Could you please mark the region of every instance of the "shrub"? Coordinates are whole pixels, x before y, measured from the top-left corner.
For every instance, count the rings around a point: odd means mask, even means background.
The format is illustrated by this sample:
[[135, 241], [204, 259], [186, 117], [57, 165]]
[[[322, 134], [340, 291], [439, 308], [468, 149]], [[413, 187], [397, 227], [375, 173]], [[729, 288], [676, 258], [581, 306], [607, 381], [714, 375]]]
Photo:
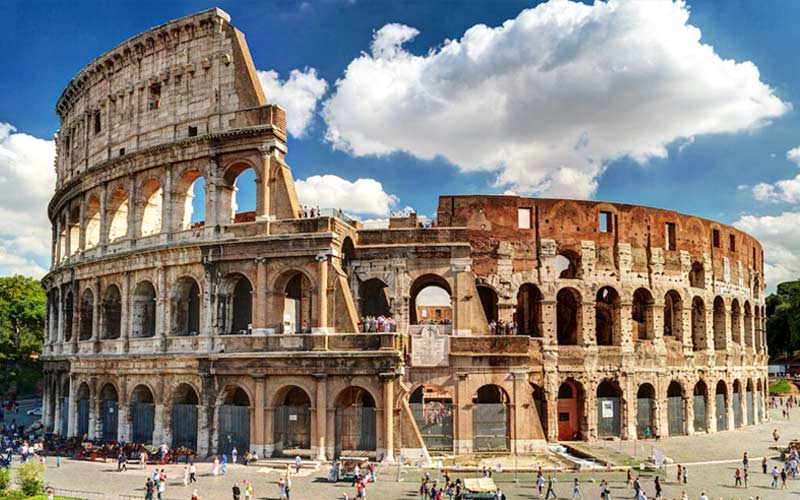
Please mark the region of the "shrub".
[[775, 394], [779, 395], [791, 393], [791, 387], [789, 381], [782, 379], [777, 382], [769, 387], [769, 394]]
[[4, 492], [8, 489], [10, 482], [10, 473], [9, 469], [5, 468], [0, 468], [0, 493]]
[[24, 493], [29, 496], [32, 496], [43, 492], [43, 483], [42, 474], [45, 469], [44, 465], [36, 461], [28, 461], [27, 463], [21, 464], [17, 470], [17, 482]]

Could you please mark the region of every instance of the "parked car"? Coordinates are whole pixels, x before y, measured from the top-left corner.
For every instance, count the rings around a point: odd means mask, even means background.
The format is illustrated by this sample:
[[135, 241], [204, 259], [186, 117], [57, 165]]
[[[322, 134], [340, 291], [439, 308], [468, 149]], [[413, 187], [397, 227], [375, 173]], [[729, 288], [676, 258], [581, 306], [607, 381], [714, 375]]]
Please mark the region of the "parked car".
[[27, 415], [30, 416], [34, 416], [41, 417], [42, 415], [42, 409], [41, 407], [37, 407], [27, 411]]

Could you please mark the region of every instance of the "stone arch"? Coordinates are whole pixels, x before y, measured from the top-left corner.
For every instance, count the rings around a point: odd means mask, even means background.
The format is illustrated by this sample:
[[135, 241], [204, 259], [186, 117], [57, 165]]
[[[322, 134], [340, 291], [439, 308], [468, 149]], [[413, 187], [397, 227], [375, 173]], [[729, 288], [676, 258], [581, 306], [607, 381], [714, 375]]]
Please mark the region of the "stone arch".
[[106, 382], [102, 387], [99, 393], [101, 437], [105, 441], [116, 442], [117, 438], [118, 420], [117, 421], [118, 410], [119, 394], [117, 389], [113, 382]]
[[738, 299], [733, 299], [731, 303], [731, 339], [734, 344], [743, 345], [741, 334], [741, 308]]
[[120, 339], [121, 333], [122, 300], [119, 289], [116, 284], [111, 284], [106, 289], [104, 294], [102, 307], [103, 319], [103, 327], [102, 338], [107, 339]]
[[144, 237], [160, 233], [162, 228], [163, 198], [163, 191], [161, 183], [157, 178], [150, 178], [143, 182], [140, 188], [141, 196], [141, 211], [139, 229], [139, 236]]
[[154, 337], [156, 333], [156, 302], [157, 298], [156, 289], [150, 281], [145, 280], [138, 283], [134, 292], [132, 308], [131, 329], [131, 338], [145, 338]]
[[656, 391], [654, 385], [646, 381], [640, 385], [637, 391], [637, 436], [640, 438], [648, 438], [655, 435], [656, 427]]
[[755, 425], [755, 396], [754, 385], [752, 379], [748, 378], [745, 385], [745, 413], [746, 419], [745, 421], [747, 425]]
[[128, 223], [129, 201], [128, 193], [125, 189], [118, 187], [110, 193], [109, 200], [107, 205], [109, 209], [108, 212], [110, 218], [108, 226], [108, 242], [114, 242], [127, 237], [128, 231]]
[[172, 406], [171, 413], [172, 447], [177, 449], [180, 448], [187, 448], [193, 450], [197, 450], [198, 446], [198, 407], [200, 402], [199, 393], [193, 385], [185, 382], [182, 382], [177, 385], [172, 392], [171, 397]]
[[[276, 391], [273, 403], [276, 409], [275, 414], [274, 437], [275, 455], [295, 456], [309, 453], [311, 448], [312, 420], [312, 395], [304, 388], [298, 385], [287, 385]], [[317, 412], [325, 410], [317, 408]]]
[[283, 299], [281, 311], [282, 327], [281, 332], [286, 333], [310, 333], [315, 318], [314, 309], [314, 295], [315, 289], [314, 282], [304, 270], [292, 268], [283, 272], [275, 282], [284, 284], [279, 292]]
[[537, 286], [531, 283], [524, 283], [519, 288], [517, 295], [517, 300], [514, 319], [517, 325], [518, 334], [529, 335], [535, 337], [541, 337], [543, 332], [542, 317], [543, 319], [542, 308], [543, 294]]
[[585, 417], [584, 410], [585, 392], [582, 384], [573, 378], [568, 378], [559, 385], [557, 406], [558, 416], [558, 439], [562, 441], [580, 440], [583, 435], [582, 428]]
[[[250, 222], [254, 221], [259, 208], [258, 194], [261, 190], [261, 182], [259, 171], [255, 166], [244, 160], [237, 160], [227, 167], [222, 176], [222, 184], [220, 188], [220, 207], [229, 210], [226, 223]], [[244, 184], [248, 182], [253, 182], [253, 201], [245, 203], [242, 196], [236, 194], [243, 190], [247, 191], [252, 189]]]
[[493, 384], [487, 384], [478, 388], [473, 397], [472, 402], [473, 436], [473, 451], [479, 452], [496, 451], [505, 451], [509, 449], [510, 439], [510, 397], [503, 387]]
[[77, 253], [80, 248], [80, 234], [81, 230], [80, 207], [78, 204], [74, 204], [72, 207], [67, 209], [66, 216], [67, 229], [69, 233], [70, 244], [68, 249], [66, 249], [69, 255], [73, 255]]
[[192, 276], [182, 276], [176, 280], [175, 284], [171, 288], [172, 294], [172, 305], [171, 309], [172, 319], [171, 323], [172, 327], [171, 335], [180, 336], [195, 336], [200, 334], [200, 322], [202, 306], [202, 292], [198, 283]]
[[84, 436], [88, 435], [89, 429], [90, 402], [91, 392], [89, 385], [85, 382], [81, 382], [76, 393], [77, 417], [76, 426], [76, 436]]
[[486, 284], [480, 283], [482, 284], [476, 284], [478, 295], [480, 301], [488, 324], [497, 323], [499, 319], [498, 312], [498, 294], [494, 288]]
[[222, 334], [251, 334], [253, 306], [253, 287], [249, 278], [244, 274], [237, 272], [231, 272], [222, 279], [218, 301], [218, 323], [223, 328]]
[[694, 411], [693, 427], [695, 432], [704, 432], [708, 431], [708, 427], [707, 423], [709, 419], [708, 410], [708, 388], [704, 380], [700, 379], [695, 385], [693, 391], [693, 413]]
[[724, 300], [719, 296], [714, 298], [713, 307], [713, 324], [714, 342], [715, 350], [727, 350], [726, 324], [726, 310]]
[[728, 430], [728, 394], [726, 380], [719, 380], [716, 385], [715, 391], [716, 423], [717, 431], [723, 431]]
[[101, 204], [99, 198], [95, 195], [91, 195], [86, 204], [86, 212], [84, 218], [85, 230], [84, 243], [86, 250], [95, 247], [99, 244], [101, 239], [100, 232], [101, 228], [100, 213]]
[[[186, 230], [196, 226], [203, 226], [206, 216], [206, 191], [205, 178], [200, 170], [195, 168], [190, 168], [181, 173], [177, 183], [175, 191], [172, 196], [172, 210], [175, 223], [175, 227], [179, 230]], [[202, 208], [202, 211], [197, 209]]]
[[342, 269], [346, 272], [344, 273], [349, 273], [351, 267], [351, 263], [356, 259], [355, 246], [353, 240], [350, 236], [346, 236], [342, 241], [341, 252], [341, 257]]
[[744, 422], [742, 412], [743, 394], [741, 381], [737, 378], [733, 382], [732, 400], [731, 405], [733, 414], [734, 428], [738, 428], [742, 426]]
[[335, 458], [347, 452], [377, 452], [376, 399], [368, 389], [361, 386], [349, 386], [342, 390], [335, 399]]
[[573, 288], [567, 287], [558, 291], [556, 299], [557, 325], [557, 341], [559, 345], [577, 345], [582, 325], [582, 313], [580, 292]]
[[68, 289], [64, 295], [64, 317], [63, 334], [65, 341], [69, 341], [72, 337], [73, 320], [74, 302], [74, 297], [71, 289]]
[[744, 344], [748, 347], [754, 347], [753, 336], [753, 317], [750, 302], [745, 300], [744, 305]]
[[704, 267], [702, 263], [698, 261], [694, 261], [691, 265], [691, 269], [689, 275], [689, 283], [691, 287], [696, 288], [705, 288], [705, 271]]
[[549, 421], [548, 407], [546, 393], [544, 387], [531, 382], [530, 384], [531, 390], [531, 395], [538, 420], [542, 428], [543, 436], [548, 436], [548, 419]]
[[677, 380], [671, 380], [667, 388], [667, 403], [668, 425], [669, 436], [686, 435], [686, 408], [684, 403], [685, 395], [685, 390], [682, 384]]
[[581, 259], [580, 255], [577, 251], [570, 249], [561, 249], [554, 259], [554, 270], [559, 279], [579, 279], [581, 272]]
[[698, 296], [695, 296], [692, 301], [691, 319], [692, 331], [692, 345], [694, 351], [701, 351], [708, 348], [706, 329], [706, 319], [705, 306], [702, 298]]
[[235, 448], [238, 452], [244, 452], [250, 448], [251, 434], [251, 420], [253, 416], [252, 407], [252, 397], [246, 386], [238, 384], [228, 384], [220, 391], [217, 408], [217, 453], [231, 455]]
[[84, 341], [89, 340], [93, 337], [94, 319], [94, 292], [90, 287], [86, 287], [81, 295], [79, 322], [79, 340]]
[[131, 438], [131, 442], [135, 444], [151, 444], [153, 440], [155, 408], [155, 393], [149, 385], [145, 383], [137, 383], [131, 391], [128, 399], [130, 402]]
[[631, 317], [633, 328], [633, 340], [652, 340], [655, 338], [654, 325], [654, 299], [652, 293], [647, 289], [643, 287], [639, 287], [634, 292], [632, 299]]
[[679, 293], [674, 290], [670, 290], [665, 294], [664, 305], [664, 337], [672, 337], [679, 341], [683, 340], [683, 301]]
[[621, 339], [621, 303], [619, 294], [612, 286], [603, 286], [597, 292], [595, 298], [595, 332], [597, 345], [603, 346], [620, 345]]
[[362, 318], [368, 316], [375, 317], [382, 316], [387, 317], [391, 316], [391, 291], [389, 287], [385, 282], [378, 278], [371, 278], [359, 284], [358, 288], [359, 298], [359, 306]]
[[[410, 314], [411, 324], [421, 324], [426, 322], [435, 320], [444, 321], [451, 319], [452, 305], [452, 292], [449, 282], [444, 278], [435, 274], [424, 274], [415, 279], [410, 288]], [[436, 318], [436, 313], [428, 314], [428, 304], [418, 304], [418, 296], [431, 287], [439, 288], [445, 292], [450, 300], [450, 305], [446, 306], [441, 306], [440, 314], [442, 318]]]
[[621, 437], [622, 425], [622, 390], [618, 381], [613, 379], [605, 379], [599, 383], [596, 390], [597, 406], [597, 432], [599, 437]]

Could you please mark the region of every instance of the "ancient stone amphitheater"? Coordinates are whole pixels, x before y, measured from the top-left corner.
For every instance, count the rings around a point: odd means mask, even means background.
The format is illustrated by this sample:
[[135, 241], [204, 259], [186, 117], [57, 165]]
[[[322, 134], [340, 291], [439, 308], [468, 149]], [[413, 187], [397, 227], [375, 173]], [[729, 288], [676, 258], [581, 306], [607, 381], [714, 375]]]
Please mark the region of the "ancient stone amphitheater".
[[[438, 453], [533, 452], [554, 441], [696, 434], [727, 430], [765, 420], [766, 364], [762, 248], [756, 240], [732, 227], [676, 212], [622, 204], [503, 196], [440, 196], [436, 227], [420, 227], [414, 214], [390, 219], [389, 229], [367, 229], [338, 211], [303, 214], [286, 161], [286, 114], [263, 94], [244, 38], [222, 10], [211, 9], [158, 26], [123, 43], [94, 60], [70, 82], [55, 106], [62, 125], [57, 136], [57, 188], [48, 209], [53, 228], [52, 269], [44, 280], [48, 299], [45, 363], [44, 423], [54, 432], [91, 438], [190, 447], [202, 455], [248, 449], [264, 454], [328, 458], [355, 453], [388, 460]], [[433, 286], [449, 298], [439, 322], [416, 299]], [[253, 211], [239, 211], [237, 180], [248, 173], [256, 180]], [[392, 318], [378, 327], [362, 328], [361, 317]]]

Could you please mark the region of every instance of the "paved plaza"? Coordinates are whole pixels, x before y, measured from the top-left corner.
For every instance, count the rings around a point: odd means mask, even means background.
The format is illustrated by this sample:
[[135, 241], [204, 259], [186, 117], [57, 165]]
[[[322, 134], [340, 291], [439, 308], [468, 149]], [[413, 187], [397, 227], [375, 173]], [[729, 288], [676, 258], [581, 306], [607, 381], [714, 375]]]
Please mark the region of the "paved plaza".
[[[684, 490], [695, 500], [703, 490], [712, 498], [745, 499], [759, 497], [763, 499], [796, 498], [800, 493], [800, 479], [789, 480], [788, 490], [775, 490], [769, 487], [770, 477], [761, 473], [760, 461], [763, 456], [770, 457], [769, 466], [781, 466], [771, 436], [772, 429], [777, 428], [781, 434], [781, 444], [800, 435], [800, 411], [794, 409], [789, 421], [783, 420], [778, 411], [772, 411], [772, 421], [752, 428], [703, 436], [664, 438], [656, 446], [679, 463], [688, 465], [689, 474], [688, 485], [675, 483], [675, 465], [668, 466], [667, 479], [663, 482], [666, 498], [678, 498]], [[81, 491], [99, 493], [105, 496], [72, 494], [77, 497], [113, 499], [143, 498], [142, 488], [153, 467], [141, 470], [135, 464], [126, 472], [116, 472], [116, 462], [98, 463], [64, 460], [60, 468], [54, 467], [56, 461], [50, 456], [45, 477], [45, 483], [65, 493]], [[226, 476], [212, 477], [209, 463], [199, 463], [198, 468], [199, 476], [197, 485], [183, 486], [182, 479], [183, 464], [166, 466], [168, 478], [165, 499], [190, 499], [193, 489], [197, 488], [201, 500], [230, 499], [233, 482], [253, 481], [258, 499], [278, 499], [276, 483], [283, 471], [270, 468], [266, 463], [255, 466], [232, 466]], [[609, 481], [614, 498], [633, 498], [633, 491], [625, 486], [625, 472], [598, 471], [581, 473], [563, 472], [556, 473], [558, 498], [572, 498], [572, 481], [578, 477], [585, 498], [598, 498], [600, 479]], [[355, 489], [344, 483], [331, 484], [326, 481], [327, 465], [315, 471], [305, 469], [292, 479], [292, 499], [343, 499], [345, 494], [354, 499]], [[379, 481], [368, 488], [368, 498], [379, 498], [383, 500], [418, 498], [418, 482], [423, 472], [416, 468], [406, 468], [398, 483], [396, 467], [383, 467], [379, 472]], [[496, 482], [508, 498], [532, 499], [540, 497], [534, 487], [534, 474], [522, 471], [516, 477], [511, 471], [495, 475]], [[588, 447], [600, 455], [620, 457], [620, 451], [629, 456], [634, 451], [632, 442], [601, 442]], [[749, 453], [751, 464], [749, 488], [733, 488], [733, 475], [744, 451]], [[649, 498], [653, 497], [653, 475], [643, 472], [641, 483]], [[636, 445], [637, 456], [642, 457], [652, 452], [653, 443], [640, 444]], [[471, 472], [453, 475], [462, 478], [477, 475]], [[441, 477], [439, 471], [429, 471], [433, 479]]]

